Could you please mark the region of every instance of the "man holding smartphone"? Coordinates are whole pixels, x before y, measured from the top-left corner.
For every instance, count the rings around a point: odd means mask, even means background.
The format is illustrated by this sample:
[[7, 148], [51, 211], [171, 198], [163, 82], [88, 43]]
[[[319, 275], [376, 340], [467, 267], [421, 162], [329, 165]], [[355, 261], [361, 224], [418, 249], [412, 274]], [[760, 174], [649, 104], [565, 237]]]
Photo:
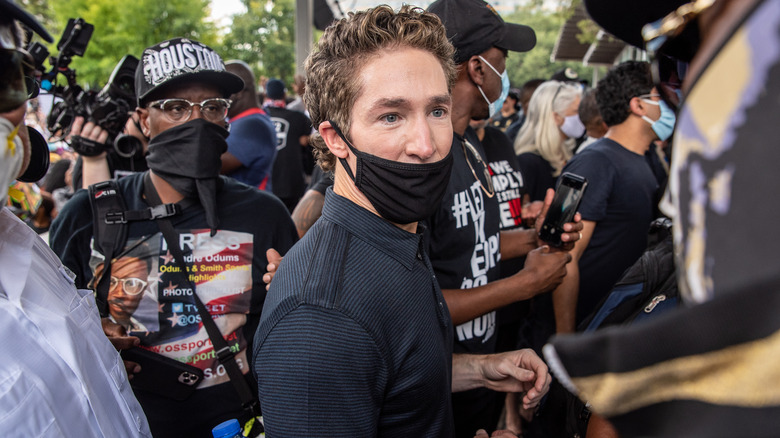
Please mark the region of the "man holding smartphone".
[[596, 98], [602, 117], [609, 128], [605, 136], [571, 159], [562, 170], [582, 176], [588, 181], [588, 188], [583, 197], [579, 208], [583, 221], [582, 237], [571, 252], [573, 261], [567, 265], [567, 274], [560, 286], [552, 293], [557, 333], [573, 332], [578, 324], [593, 311], [603, 296], [609, 292], [624, 270], [633, 264], [644, 251], [650, 223], [655, 219], [659, 185], [644, 155], [652, 141], [669, 139], [674, 125], [674, 115], [661, 100], [653, 83], [648, 63], [629, 61], [614, 67], [597, 85]]

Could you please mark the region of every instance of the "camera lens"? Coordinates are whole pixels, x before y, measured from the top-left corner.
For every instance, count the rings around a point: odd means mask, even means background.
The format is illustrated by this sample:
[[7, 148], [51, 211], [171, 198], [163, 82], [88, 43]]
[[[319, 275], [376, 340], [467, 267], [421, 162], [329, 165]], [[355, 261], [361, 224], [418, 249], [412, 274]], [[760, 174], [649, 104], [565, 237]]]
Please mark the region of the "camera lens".
[[143, 145], [141, 141], [137, 138], [131, 135], [123, 134], [116, 137], [114, 144], [114, 148], [117, 154], [125, 158], [130, 158], [134, 156], [138, 151], [142, 150]]

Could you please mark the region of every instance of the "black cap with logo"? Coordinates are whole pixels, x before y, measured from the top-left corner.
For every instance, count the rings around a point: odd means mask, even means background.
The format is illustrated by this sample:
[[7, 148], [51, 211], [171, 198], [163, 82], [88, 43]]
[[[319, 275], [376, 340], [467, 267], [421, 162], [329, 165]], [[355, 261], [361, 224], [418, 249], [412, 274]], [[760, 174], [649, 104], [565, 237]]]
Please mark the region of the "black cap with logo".
[[505, 50], [517, 52], [525, 52], [530, 50], [536, 45], [536, 35], [530, 27], [518, 24], [504, 22], [492, 6], [482, 0], [437, 0], [428, 7], [428, 11], [440, 17], [446, 29], [447, 35], [456, 50], [454, 61], [457, 65], [466, 61], [472, 56], [480, 54], [494, 46]]
[[197, 41], [184, 38], [174, 38], [145, 49], [135, 75], [135, 87], [139, 106], [144, 106], [149, 95], [158, 90], [173, 85], [188, 82], [198, 82], [213, 85], [220, 89], [225, 97], [242, 90], [244, 86], [243, 80], [238, 76], [225, 70], [224, 63], [219, 55], [209, 47]]

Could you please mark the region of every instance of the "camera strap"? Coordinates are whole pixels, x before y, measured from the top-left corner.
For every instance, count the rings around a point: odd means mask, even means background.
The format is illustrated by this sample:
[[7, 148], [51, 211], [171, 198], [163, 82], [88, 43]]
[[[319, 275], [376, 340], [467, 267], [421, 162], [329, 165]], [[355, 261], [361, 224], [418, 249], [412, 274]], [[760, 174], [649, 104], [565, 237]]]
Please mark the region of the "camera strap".
[[[198, 312], [214, 349], [218, 360], [225, 368], [232, 384], [238, 394], [245, 411], [254, 417], [260, 415], [259, 403], [239, 367], [233, 352], [197, 293], [195, 284], [191, 282], [188, 275], [189, 269], [185, 261], [184, 255], [178, 244], [178, 234], [175, 230], [168, 216], [154, 217], [179, 268], [184, 275], [184, 281], [191, 287]], [[144, 177], [144, 192], [146, 200], [153, 208], [163, 205], [161, 200], [152, 182], [148, 171]]]

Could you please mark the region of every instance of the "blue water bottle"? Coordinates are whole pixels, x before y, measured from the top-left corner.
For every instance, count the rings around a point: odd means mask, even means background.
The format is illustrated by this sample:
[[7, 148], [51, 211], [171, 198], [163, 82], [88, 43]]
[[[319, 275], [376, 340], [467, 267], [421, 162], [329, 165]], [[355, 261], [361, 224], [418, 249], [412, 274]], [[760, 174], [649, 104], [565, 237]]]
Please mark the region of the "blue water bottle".
[[241, 429], [241, 425], [237, 419], [231, 419], [220, 424], [213, 428], [212, 431], [213, 438], [244, 438]]

